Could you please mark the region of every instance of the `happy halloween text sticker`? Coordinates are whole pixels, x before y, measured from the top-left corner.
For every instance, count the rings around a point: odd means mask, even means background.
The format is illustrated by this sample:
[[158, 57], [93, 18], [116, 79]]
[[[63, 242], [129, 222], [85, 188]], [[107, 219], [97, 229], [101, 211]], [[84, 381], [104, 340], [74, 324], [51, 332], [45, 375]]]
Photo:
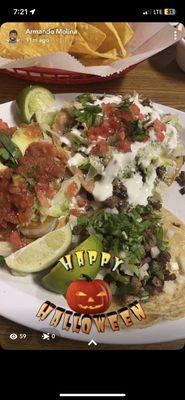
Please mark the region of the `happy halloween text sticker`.
[[[126, 307], [122, 307], [116, 311], [112, 311], [105, 313], [110, 307], [112, 300], [112, 293], [109, 283], [101, 279], [91, 279], [91, 270], [88, 275], [82, 273], [79, 279], [74, 279], [74, 265], [78, 264], [78, 268], [83, 269], [86, 265], [88, 257], [88, 266], [93, 270], [94, 265], [97, 269], [97, 260], [100, 267], [105, 267], [113, 258], [111, 254], [106, 252], [99, 252], [92, 250], [86, 251], [81, 250], [74, 253], [63, 256], [60, 260], [60, 268], [64, 268], [67, 273], [67, 280], [65, 296], [68, 304], [71, 310], [68, 310], [54, 304], [49, 301], [45, 301], [40, 307], [36, 316], [42, 321], [49, 317], [54, 310], [54, 314], [50, 320], [49, 325], [55, 327], [61, 323], [62, 330], [68, 331], [71, 329], [73, 333], [77, 333], [81, 332], [86, 334], [90, 334], [93, 324], [95, 325], [98, 332], [103, 333], [108, 325], [114, 332], [120, 330], [120, 322], [122, 321], [126, 327], [130, 327], [135, 324], [132, 319], [132, 315], [136, 317], [139, 321], [146, 319], [146, 314], [138, 301], [134, 301]], [[113, 273], [123, 261], [115, 256], [112, 268]]]

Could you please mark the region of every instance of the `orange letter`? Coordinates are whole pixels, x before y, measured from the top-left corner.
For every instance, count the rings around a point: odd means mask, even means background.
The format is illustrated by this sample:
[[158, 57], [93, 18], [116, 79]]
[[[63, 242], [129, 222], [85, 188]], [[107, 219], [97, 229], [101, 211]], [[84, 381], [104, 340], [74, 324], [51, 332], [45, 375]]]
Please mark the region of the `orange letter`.
[[57, 307], [55, 311], [55, 313], [50, 323], [50, 325], [56, 327], [59, 323], [61, 319], [63, 314], [65, 311], [65, 309], [58, 307]]
[[109, 312], [111, 313], [107, 313], [106, 315], [109, 321], [111, 327], [113, 331], [118, 331], [120, 330], [118, 322], [118, 316], [116, 312]]
[[83, 333], [88, 334], [90, 333], [92, 325], [92, 317], [91, 319], [90, 315], [86, 314], [82, 317], [81, 324], [82, 324], [82, 328], [81, 328]]
[[146, 315], [144, 311], [139, 302], [135, 301], [135, 302], [129, 305], [129, 307], [134, 315], [135, 315], [138, 320], [141, 321], [142, 319], [146, 319]]
[[79, 314], [75, 313], [73, 319], [73, 327], [72, 331], [75, 333], [79, 333], [81, 326], [78, 324], [81, 314]]
[[93, 315], [93, 319], [98, 331], [99, 332], [101, 333], [105, 331], [105, 316], [104, 314], [100, 314], [98, 315]]
[[71, 323], [69, 321], [70, 318], [73, 313], [69, 311], [66, 311], [64, 318], [62, 329], [63, 329], [67, 331], [70, 329], [71, 325]]
[[38, 312], [36, 316], [37, 316], [38, 318], [39, 316], [42, 321], [46, 319], [49, 314], [56, 308], [56, 306], [48, 301], [44, 302], [46, 303], [43, 303]]
[[129, 311], [127, 307], [125, 307], [123, 308], [118, 310], [118, 312], [124, 323], [127, 327], [132, 326], [133, 324], [133, 323], [131, 319]]

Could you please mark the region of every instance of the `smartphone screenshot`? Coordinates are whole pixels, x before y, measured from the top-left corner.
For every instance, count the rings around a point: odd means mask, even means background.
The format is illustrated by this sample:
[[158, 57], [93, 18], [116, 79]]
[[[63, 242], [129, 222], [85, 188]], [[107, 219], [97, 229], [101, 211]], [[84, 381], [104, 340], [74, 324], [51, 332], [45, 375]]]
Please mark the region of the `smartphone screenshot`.
[[[48, 14], [47, 19], [40, 9], [10, 9], [0, 26], [0, 346], [3, 351], [18, 350], [64, 350], [71, 351], [148, 350], [183, 349], [185, 337], [185, 147], [185, 32], [183, 16], [175, 7], [141, 8], [132, 16], [121, 13], [119, 19], [64, 19]], [[124, 389], [117, 397], [125, 397]]]

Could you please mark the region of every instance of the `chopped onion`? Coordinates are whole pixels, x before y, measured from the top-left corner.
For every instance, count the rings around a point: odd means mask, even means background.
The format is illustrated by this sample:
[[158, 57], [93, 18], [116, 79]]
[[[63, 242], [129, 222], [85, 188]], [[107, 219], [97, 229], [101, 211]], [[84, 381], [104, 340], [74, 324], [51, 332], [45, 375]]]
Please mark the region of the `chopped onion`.
[[178, 271], [179, 270], [179, 266], [177, 262], [172, 262], [171, 261], [170, 266], [171, 271]]
[[155, 247], [152, 247], [150, 251], [152, 258], [156, 258], [159, 254], [160, 252], [159, 248], [157, 246], [153, 246]]
[[166, 233], [166, 234], [168, 238], [172, 238], [175, 232], [174, 229], [168, 229]]
[[143, 264], [141, 268], [139, 268], [139, 272], [142, 279], [146, 276], [148, 276], [147, 270], [149, 269], [149, 265], [150, 264], [147, 263]]

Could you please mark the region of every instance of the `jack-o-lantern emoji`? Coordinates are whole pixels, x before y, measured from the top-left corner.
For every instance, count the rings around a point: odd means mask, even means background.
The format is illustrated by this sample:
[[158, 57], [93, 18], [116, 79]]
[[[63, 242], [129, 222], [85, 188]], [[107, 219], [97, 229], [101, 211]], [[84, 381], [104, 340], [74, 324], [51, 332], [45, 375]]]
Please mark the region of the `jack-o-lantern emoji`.
[[67, 302], [71, 309], [78, 313], [83, 314], [90, 314], [101, 313], [107, 310], [111, 303], [112, 298], [112, 294], [108, 283], [104, 281], [99, 279], [93, 280], [77, 280], [72, 282], [69, 286], [67, 290], [66, 297]]

